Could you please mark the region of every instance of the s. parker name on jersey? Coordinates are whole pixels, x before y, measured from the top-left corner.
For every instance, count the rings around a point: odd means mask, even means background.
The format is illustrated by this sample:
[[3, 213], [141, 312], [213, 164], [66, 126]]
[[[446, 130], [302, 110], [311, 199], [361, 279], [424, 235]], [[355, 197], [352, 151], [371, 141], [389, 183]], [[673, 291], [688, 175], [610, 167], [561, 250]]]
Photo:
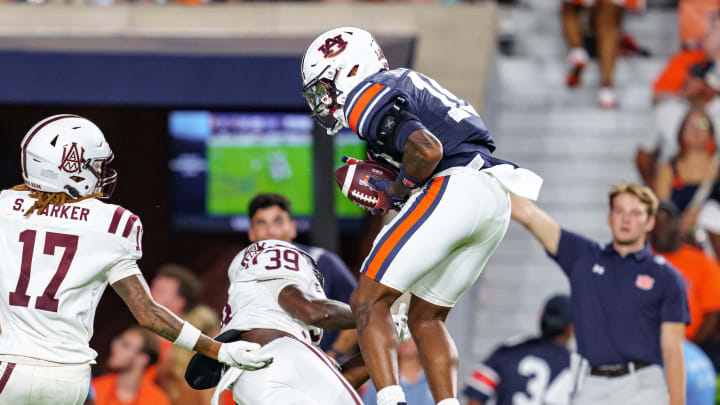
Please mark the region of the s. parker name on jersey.
[[[49, 204], [43, 209], [44, 210], [36, 215], [47, 216], [63, 219], [82, 221], [87, 222], [90, 209], [77, 206], [67, 205], [60, 206]], [[15, 200], [13, 207], [13, 210], [18, 212], [23, 211], [23, 205], [25, 201], [22, 197]]]

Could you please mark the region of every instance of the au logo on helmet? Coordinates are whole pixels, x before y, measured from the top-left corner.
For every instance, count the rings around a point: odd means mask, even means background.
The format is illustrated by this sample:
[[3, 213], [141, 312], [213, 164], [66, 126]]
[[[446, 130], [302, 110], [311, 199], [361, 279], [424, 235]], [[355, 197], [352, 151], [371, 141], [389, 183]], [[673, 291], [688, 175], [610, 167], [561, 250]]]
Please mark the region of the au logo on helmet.
[[318, 50], [322, 52], [325, 58], [331, 58], [336, 56], [343, 52], [346, 49], [348, 42], [343, 39], [341, 34], [337, 35], [337, 36], [325, 39], [325, 42]]
[[84, 148], [80, 147], [80, 152], [78, 151], [78, 147], [76, 142], [72, 142], [72, 145], [65, 145], [63, 149], [62, 161], [58, 169], [63, 170], [69, 173], [81, 173], [82, 164], [85, 161], [84, 156]]

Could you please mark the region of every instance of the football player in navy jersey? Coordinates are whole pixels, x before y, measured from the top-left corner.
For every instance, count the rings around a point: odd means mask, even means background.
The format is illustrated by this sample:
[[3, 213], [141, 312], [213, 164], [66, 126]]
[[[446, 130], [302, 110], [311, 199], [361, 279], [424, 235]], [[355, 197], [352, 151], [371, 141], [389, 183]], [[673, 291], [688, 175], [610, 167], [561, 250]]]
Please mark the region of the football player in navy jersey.
[[370, 158], [394, 167], [399, 173], [395, 182], [367, 178], [368, 183], [378, 192], [378, 203], [371, 212], [378, 215], [399, 209], [398, 215], [382, 229], [362, 267], [362, 276], [351, 298], [351, 305], [357, 321], [360, 347], [378, 392], [378, 405], [406, 403], [399, 384], [396, 360], [397, 341], [394, 335], [389, 307], [403, 292], [410, 291], [412, 295], [408, 317], [412, 334], [417, 342], [434, 399], [440, 405], [457, 404], [457, 350], [444, 325], [445, 318], [463, 292], [473, 284], [490, 256], [504, 236], [510, 217], [510, 192], [535, 200], [542, 181], [537, 175], [492, 155], [495, 146], [488, 130], [473, 108], [427, 76], [409, 69], [389, 70], [387, 60], [371, 34], [359, 28], [343, 27], [324, 32], [309, 46], [302, 63], [303, 92], [317, 122], [332, 134], [347, 126], [368, 144]]
[[569, 405], [573, 384], [573, 378], [570, 368], [570, 352], [566, 346], [573, 335], [572, 314], [569, 295], [557, 295], [550, 298], [546, 303], [540, 323], [542, 336], [528, 339], [518, 343], [503, 345], [497, 349], [473, 371], [463, 392], [469, 398], [467, 405], [485, 405], [494, 397], [496, 405], [544, 404], [549, 405]]

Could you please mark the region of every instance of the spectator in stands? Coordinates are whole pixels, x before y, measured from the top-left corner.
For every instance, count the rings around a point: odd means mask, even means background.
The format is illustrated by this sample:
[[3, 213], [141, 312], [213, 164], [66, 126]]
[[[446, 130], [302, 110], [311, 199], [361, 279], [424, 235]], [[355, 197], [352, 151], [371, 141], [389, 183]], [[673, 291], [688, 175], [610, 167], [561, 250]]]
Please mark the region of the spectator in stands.
[[[213, 390], [196, 390], [191, 388], [187, 383], [185, 379], [185, 371], [190, 360], [194, 353], [178, 346], [173, 346], [170, 350], [167, 361], [168, 367], [158, 370], [167, 373], [163, 376], [158, 376], [158, 380], [163, 381], [162, 388], [168, 395], [172, 405], [210, 405], [213, 392]], [[204, 334], [208, 336], [218, 336], [220, 329], [220, 319], [218, 313], [211, 308], [204, 305], [196, 305], [193, 309], [185, 313], [184, 317], [186, 321], [196, 327]]]
[[660, 168], [653, 188], [658, 198], [662, 201], [672, 201], [680, 211], [684, 212], [697, 193], [701, 183], [707, 180], [714, 182], [717, 175], [717, 167], [712, 163], [716, 148], [715, 137], [715, 130], [709, 116], [702, 110], [695, 109], [689, 112], [682, 121], [677, 139], [679, 150], [678, 154]]
[[664, 202], [659, 204], [655, 227], [650, 234], [650, 241], [654, 250], [670, 262], [682, 275], [686, 282], [686, 288], [691, 322], [685, 329], [685, 338], [701, 346], [709, 341], [720, 326], [720, 265], [706, 256], [702, 250], [684, 243], [681, 231], [679, 210], [671, 202]]
[[636, 154], [636, 166], [644, 182], [650, 186], [654, 185], [658, 167], [668, 162], [680, 153], [679, 134], [689, 112], [695, 110], [703, 111], [708, 117], [713, 128], [717, 128], [720, 123], [720, 99], [716, 95], [714, 90], [705, 80], [705, 76], [711, 65], [705, 63], [701, 63], [692, 68], [689, 75], [685, 81], [683, 97], [671, 97], [665, 99], [654, 107], [654, 129], [638, 148]]
[[688, 90], [688, 80], [692, 77], [702, 81], [704, 77], [698, 77], [697, 73], [693, 75], [693, 68], [698, 69], [709, 62], [705, 51], [701, 49], [682, 51], [672, 57], [663, 71], [653, 84], [653, 103], [656, 104], [668, 98], [677, 97], [683, 97], [687, 96]]
[[680, 0], [678, 3], [678, 23], [680, 42], [683, 49], [699, 49], [703, 47], [707, 35], [710, 31], [713, 23], [716, 19], [720, 10], [720, 3], [715, 0]]
[[[157, 303], [165, 307], [178, 316], [182, 317], [196, 305], [202, 288], [202, 284], [198, 277], [188, 268], [174, 263], [168, 263], [161, 266], [152, 280], [150, 286], [151, 295]], [[157, 364], [148, 369], [148, 376], [161, 386], [165, 387], [167, 383], [162, 379], [169, 375], [167, 368], [170, 366], [167, 361], [170, 352], [173, 346], [172, 342], [158, 336], [156, 337], [159, 347], [159, 356]]]
[[197, 303], [202, 287], [200, 280], [190, 269], [173, 263], [169, 263], [161, 266], [157, 271], [150, 285], [151, 295], [159, 304], [164, 306], [177, 315], [181, 316], [193, 308]]
[[664, 201], [672, 201], [683, 214], [682, 231], [684, 235], [695, 226], [696, 220], [702, 205], [709, 195], [718, 173], [718, 161], [714, 158], [716, 147], [714, 135], [714, 128], [709, 116], [702, 110], [695, 109], [689, 112], [682, 121], [677, 139], [679, 151], [669, 162], [660, 168], [653, 188], [658, 198]]
[[691, 67], [712, 58], [712, 36], [718, 34], [714, 25], [720, 3], [714, 0], [681, 0], [678, 4], [678, 20], [681, 50], [671, 57], [666, 67], [653, 84], [653, 101], [658, 102], [669, 96], [680, 96], [688, 74]]
[[[292, 217], [291, 202], [280, 194], [259, 194], [253, 198], [249, 205], [250, 226], [248, 230], [249, 241], [254, 242], [269, 239], [276, 239], [291, 243], [297, 236], [296, 223]], [[326, 296], [330, 299], [348, 303], [351, 294], [357, 284], [355, 277], [342, 260], [335, 254], [321, 248], [294, 244], [309, 254], [315, 261], [319, 271], [324, 279], [324, 288]], [[357, 341], [357, 330], [347, 330], [339, 332], [325, 330], [320, 346], [327, 354], [341, 362], [345, 357], [349, 357], [355, 349]]]
[[644, 2], [633, 0], [564, 0], [562, 8], [562, 22], [564, 36], [569, 49], [569, 59], [570, 69], [568, 73], [566, 82], [569, 87], [575, 87], [581, 83], [581, 74], [589, 60], [587, 52], [583, 47], [583, 38], [580, 11], [587, 6], [594, 7], [593, 13], [598, 45], [597, 48], [601, 74], [601, 85], [598, 91], [597, 100], [600, 107], [608, 109], [616, 108], [618, 104], [617, 97], [614, 87], [614, 72], [618, 51], [622, 15], [624, 7], [638, 11], [644, 9]]
[[716, 182], [708, 199], [704, 203], [697, 218], [697, 227], [706, 233], [708, 243], [704, 243], [703, 247], [708, 254], [714, 255], [714, 258], [720, 258], [720, 182]]
[[657, 199], [649, 188], [631, 184], [621, 184], [614, 187], [609, 195], [609, 209], [607, 222], [612, 234], [612, 241], [604, 247], [582, 236], [563, 229], [547, 214], [530, 201], [514, 195], [510, 195], [512, 206], [512, 218], [525, 226], [559, 265], [569, 279], [572, 294], [573, 316], [578, 352], [590, 365], [589, 372], [573, 400], [574, 405], [619, 404], [669, 404], [683, 404], [686, 397], [684, 359], [682, 348], [685, 326], [690, 320], [684, 283], [680, 274], [665, 261], [656, 257], [646, 243], [646, 234], [653, 229], [658, 203]]
[[[412, 338], [399, 344], [397, 352], [398, 356], [398, 367], [400, 379], [400, 385], [405, 393], [408, 404], [417, 405], [433, 405], [435, 404], [426, 379], [417, 346], [413, 339]], [[369, 381], [367, 390], [362, 395], [363, 402], [366, 404], [377, 404], [377, 391], [371, 381]]]
[[107, 365], [111, 373], [93, 379], [92, 384], [96, 393], [96, 405], [121, 405], [125, 404], [142, 405], [171, 405], [167, 396], [147, 375], [146, 371], [148, 367], [155, 363], [158, 357], [158, 345], [154, 334], [139, 326], [135, 326], [128, 329], [112, 340], [111, 351]]
[[715, 370], [713, 364], [705, 353], [698, 347], [689, 341], [685, 341], [683, 345], [683, 350], [685, 358], [687, 385], [686, 405], [715, 405], [716, 388], [717, 384]]
[[518, 343], [503, 345], [497, 349], [473, 371], [464, 390], [464, 395], [468, 397], [467, 405], [487, 405], [493, 398], [496, 405], [513, 405], [519, 403], [530, 403], [552, 405], [568, 405], [573, 388], [573, 378], [570, 368], [570, 351], [566, 347], [574, 332], [572, 324], [572, 311], [569, 295], [556, 295], [547, 300], [540, 321], [541, 336], [528, 339]]

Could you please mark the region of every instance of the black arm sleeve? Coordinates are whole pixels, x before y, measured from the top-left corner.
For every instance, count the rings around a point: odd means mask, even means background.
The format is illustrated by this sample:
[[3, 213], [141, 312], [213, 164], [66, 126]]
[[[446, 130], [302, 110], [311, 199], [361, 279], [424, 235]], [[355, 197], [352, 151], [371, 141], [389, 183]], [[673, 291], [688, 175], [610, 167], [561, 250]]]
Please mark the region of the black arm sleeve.
[[419, 121], [418, 117], [407, 111], [405, 107], [406, 101], [403, 97], [396, 97], [390, 108], [381, 115], [376, 134], [378, 144], [380, 144], [385, 152], [392, 156], [402, 156], [402, 150], [398, 150], [398, 145], [397, 138], [401, 128], [407, 121]]

